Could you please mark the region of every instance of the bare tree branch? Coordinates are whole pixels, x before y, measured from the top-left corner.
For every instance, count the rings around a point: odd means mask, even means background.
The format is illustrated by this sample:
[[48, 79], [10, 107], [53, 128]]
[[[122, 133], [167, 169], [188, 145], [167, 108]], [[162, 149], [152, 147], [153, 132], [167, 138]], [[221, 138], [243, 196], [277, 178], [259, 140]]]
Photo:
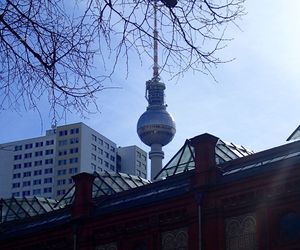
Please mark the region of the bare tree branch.
[[[120, 62], [126, 64], [127, 74], [130, 70], [131, 55], [137, 56], [142, 64], [146, 57], [152, 59], [153, 37], [153, 13], [152, 2], [148, 0], [92, 0], [78, 1], [75, 6], [71, 6], [69, 1], [59, 0], [3, 0], [0, 4], [0, 109], [16, 109], [21, 106], [27, 109], [38, 108], [40, 100], [47, 97], [50, 104], [50, 111], [53, 119], [59, 119], [66, 111], [74, 111], [79, 112], [83, 115], [89, 112], [91, 103], [97, 108], [96, 93], [106, 88], [104, 84], [115, 72]], [[163, 0], [159, 5], [159, 17], [158, 21], [159, 35], [158, 40], [161, 50], [161, 71], [169, 72], [173, 77], [184, 73], [189, 70], [199, 71], [206, 74], [211, 74], [211, 67], [224, 61], [218, 56], [218, 51], [223, 48], [230, 39], [225, 38], [225, 31], [228, 24], [233, 23], [244, 14], [243, 0], [179, 0], [176, 5], [176, 0]], [[100, 69], [95, 66], [95, 58], [101, 58], [102, 62]]]

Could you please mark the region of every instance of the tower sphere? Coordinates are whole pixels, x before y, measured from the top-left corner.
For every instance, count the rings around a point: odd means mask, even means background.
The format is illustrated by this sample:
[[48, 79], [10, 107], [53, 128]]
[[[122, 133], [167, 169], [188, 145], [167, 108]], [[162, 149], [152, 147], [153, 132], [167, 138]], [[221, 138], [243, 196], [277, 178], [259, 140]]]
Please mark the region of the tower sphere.
[[149, 146], [155, 144], [159, 144], [163, 146], [169, 143], [173, 138], [176, 132], [176, 128], [174, 120], [172, 116], [164, 109], [158, 108], [159, 109], [153, 108], [148, 108], [141, 116], [138, 121], [137, 126], [137, 132], [142, 142]]

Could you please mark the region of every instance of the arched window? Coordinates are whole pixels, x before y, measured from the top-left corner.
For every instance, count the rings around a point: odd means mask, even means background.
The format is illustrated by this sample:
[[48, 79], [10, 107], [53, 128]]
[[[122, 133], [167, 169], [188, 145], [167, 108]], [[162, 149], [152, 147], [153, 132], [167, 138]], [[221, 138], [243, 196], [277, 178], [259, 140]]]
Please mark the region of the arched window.
[[162, 250], [188, 250], [188, 236], [187, 229], [183, 228], [184, 229], [181, 229], [165, 232], [162, 234]]
[[242, 215], [244, 216], [234, 217], [230, 218], [225, 221], [226, 229], [225, 227], [226, 246], [226, 250], [255, 250], [257, 249], [256, 242], [256, 220], [254, 215]]
[[117, 250], [118, 248], [117, 249], [117, 244], [115, 243], [108, 243], [110, 244], [101, 245], [97, 246], [96, 249], [97, 250]]

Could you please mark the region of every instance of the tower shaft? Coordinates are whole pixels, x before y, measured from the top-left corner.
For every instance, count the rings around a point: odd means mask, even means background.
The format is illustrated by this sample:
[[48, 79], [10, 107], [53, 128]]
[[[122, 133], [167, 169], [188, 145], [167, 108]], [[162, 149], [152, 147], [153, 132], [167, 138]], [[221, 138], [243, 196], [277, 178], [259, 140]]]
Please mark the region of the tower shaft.
[[160, 144], [152, 144], [151, 146], [151, 150], [149, 153], [149, 158], [151, 162], [151, 180], [153, 180], [155, 176], [159, 173], [163, 166], [162, 163], [162, 161], [164, 157], [164, 153], [162, 150], [162, 145]]

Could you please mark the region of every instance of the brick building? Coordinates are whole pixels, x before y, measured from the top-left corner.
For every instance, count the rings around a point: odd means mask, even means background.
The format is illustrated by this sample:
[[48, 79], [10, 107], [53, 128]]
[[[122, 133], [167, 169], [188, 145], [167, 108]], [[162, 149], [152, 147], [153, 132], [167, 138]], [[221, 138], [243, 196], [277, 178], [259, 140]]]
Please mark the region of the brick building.
[[300, 249], [300, 141], [296, 141], [258, 153], [254, 153], [242, 147], [227, 143], [209, 134], [204, 134], [186, 141], [183, 146], [151, 183], [137, 177], [116, 173], [95, 174], [81, 173], [73, 177], [76, 185], [58, 202], [52, 200], [35, 198], [18, 200], [13, 198], [1, 201], [0, 249], [50, 249], [145, 250], [182, 250], [187, 249], [196, 250], [273, 250]]

